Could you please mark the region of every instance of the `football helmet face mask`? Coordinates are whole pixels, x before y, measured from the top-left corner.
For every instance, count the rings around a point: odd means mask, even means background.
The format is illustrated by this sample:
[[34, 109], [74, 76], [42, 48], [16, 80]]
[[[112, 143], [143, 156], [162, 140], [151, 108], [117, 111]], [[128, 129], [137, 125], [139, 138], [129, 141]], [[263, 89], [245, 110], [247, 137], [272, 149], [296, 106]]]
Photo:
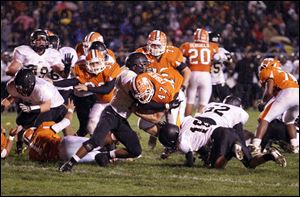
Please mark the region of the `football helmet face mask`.
[[154, 87], [152, 83], [148, 78], [144, 77], [142, 77], [136, 76], [134, 80], [133, 81], [133, 95], [140, 103], [145, 104], [149, 103], [151, 100], [153, 96], [155, 91], [154, 92]]
[[48, 47], [51, 48], [58, 50], [60, 46], [60, 40], [58, 36], [59, 35], [57, 35], [52, 32], [48, 30], [45, 30], [47, 34], [48, 38], [48, 43], [49, 41]]
[[242, 107], [242, 102], [240, 98], [235, 96], [230, 95], [226, 97], [225, 97], [223, 101], [223, 103], [233, 105], [238, 107]]
[[165, 146], [166, 147], [172, 148], [176, 148], [177, 144], [177, 142], [179, 134], [179, 127], [173, 124], [168, 123], [164, 122], [162, 123], [160, 123], [159, 126], [158, 138], [161, 144]]
[[86, 57], [86, 69], [89, 73], [97, 75], [103, 71], [106, 67], [105, 65], [104, 54], [98, 50], [94, 50], [89, 51]]
[[198, 28], [194, 33], [194, 42], [208, 44], [209, 42], [209, 36], [208, 32], [204, 29]]
[[129, 68], [129, 69], [133, 71], [137, 74], [139, 74], [145, 71], [147, 67], [150, 63], [148, 59], [145, 54], [137, 52], [135, 52], [128, 55], [125, 60], [125, 66]]
[[30, 45], [33, 49], [35, 52], [40, 53], [44, 52], [48, 46], [49, 42], [48, 37], [46, 31], [45, 31], [41, 29], [38, 29], [31, 33], [30, 38]]
[[164, 52], [165, 54], [167, 43], [167, 38], [165, 33], [161, 31], [157, 30], [153, 30], [149, 35], [147, 41], [147, 47], [150, 54], [156, 57], [162, 55]]
[[83, 41], [83, 49], [86, 56], [87, 54], [89, 49], [92, 43], [93, 42], [98, 41], [102, 43], [104, 43], [104, 41], [103, 37], [100, 33], [96, 32], [91, 32], [87, 35], [86, 35]]
[[30, 96], [34, 88], [36, 81], [35, 77], [31, 70], [29, 69], [23, 69], [25, 68], [21, 69], [16, 73], [15, 78], [14, 80], [16, 89], [18, 93], [19, 93], [23, 96]]

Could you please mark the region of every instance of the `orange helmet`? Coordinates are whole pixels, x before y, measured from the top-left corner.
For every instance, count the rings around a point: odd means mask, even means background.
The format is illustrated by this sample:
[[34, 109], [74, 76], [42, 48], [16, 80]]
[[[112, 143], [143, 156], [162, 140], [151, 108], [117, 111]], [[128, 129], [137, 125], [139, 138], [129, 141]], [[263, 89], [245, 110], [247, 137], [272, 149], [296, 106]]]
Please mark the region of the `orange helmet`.
[[154, 94], [154, 86], [152, 82], [146, 77], [140, 77], [139, 75], [135, 77], [133, 81], [133, 88], [134, 96], [140, 103], [145, 104], [150, 102]]
[[274, 58], [267, 58], [263, 59], [263, 60], [260, 65], [259, 70], [260, 71], [263, 69], [267, 67], [271, 67], [270, 66], [279, 68], [281, 65], [280, 61]]
[[198, 28], [194, 33], [194, 42], [198, 42], [208, 44], [209, 42], [209, 36], [208, 32], [204, 29]]
[[157, 30], [153, 30], [149, 35], [147, 41], [148, 50], [150, 51], [151, 55], [155, 56], [159, 56], [165, 53], [167, 44], [167, 38], [165, 33], [161, 31]]
[[94, 74], [98, 75], [101, 72], [106, 68], [105, 63], [105, 57], [103, 53], [98, 50], [94, 50], [94, 49], [89, 51], [86, 57], [86, 68], [88, 72]]
[[29, 145], [30, 145], [30, 144], [32, 140], [32, 138], [34, 131], [32, 128], [30, 128], [24, 131], [26, 132], [23, 133], [23, 137], [26, 144]]
[[96, 32], [91, 32], [87, 35], [86, 35], [83, 41], [83, 48], [86, 55], [87, 55], [88, 51], [88, 50], [90, 47], [92, 42], [99, 41], [103, 43], [104, 43], [104, 41], [103, 37], [100, 33]]

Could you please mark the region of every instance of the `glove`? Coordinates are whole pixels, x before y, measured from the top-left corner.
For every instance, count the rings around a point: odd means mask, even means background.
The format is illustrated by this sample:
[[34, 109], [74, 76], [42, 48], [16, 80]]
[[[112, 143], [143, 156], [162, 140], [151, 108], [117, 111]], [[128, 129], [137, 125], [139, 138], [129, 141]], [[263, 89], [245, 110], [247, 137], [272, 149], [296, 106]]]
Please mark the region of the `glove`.
[[73, 55], [70, 54], [72, 53], [67, 53], [62, 61], [64, 65], [64, 72], [66, 76], [68, 76], [70, 71], [71, 63], [72, 63]]
[[175, 99], [174, 101], [173, 99], [173, 101], [169, 103], [169, 107], [166, 108], [168, 109], [173, 109], [179, 107], [179, 105], [180, 105], [182, 101], [180, 100]]
[[26, 105], [22, 103], [20, 103], [19, 106], [23, 112], [29, 113], [31, 111], [31, 107]]

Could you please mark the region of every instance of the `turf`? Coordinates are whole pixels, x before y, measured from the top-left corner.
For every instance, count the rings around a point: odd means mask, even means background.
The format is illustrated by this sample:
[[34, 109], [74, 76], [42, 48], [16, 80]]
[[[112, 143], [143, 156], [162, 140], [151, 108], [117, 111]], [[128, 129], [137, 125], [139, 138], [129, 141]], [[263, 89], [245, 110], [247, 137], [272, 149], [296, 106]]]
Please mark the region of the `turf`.
[[[23, 196], [38, 195], [42, 196], [47, 195], [107, 195], [111, 196], [122, 195], [158, 195], [162, 196], [167, 195], [175, 196], [182, 195], [209, 195], [234, 196], [238, 195], [247, 196], [299, 196], [299, 154], [289, 154], [285, 153], [288, 163], [287, 168], [282, 168], [278, 166], [273, 162], [269, 162], [262, 165], [253, 170], [247, 169], [238, 161], [234, 159], [230, 161], [224, 170], [207, 169], [203, 167], [201, 161], [197, 159], [194, 168], [183, 167], [184, 155], [176, 153], [166, 160], [159, 159], [159, 156], [163, 149], [159, 143], [154, 150], [150, 150], [147, 145], [148, 135], [136, 127], [137, 117], [133, 116], [128, 120], [134, 129], [138, 132], [141, 142], [143, 150], [143, 155], [140, 159], [133, 161], [120, 161], [105, 167], [100, 167], [95, 164], [80, 164], [74, 167], [72, 173], [58, 173], [59, 162], [55, 163], [43, 163], [29, 161], [26, 154], [18, 157], [13, 151], [9, 158], [1, 161], [1, 195], [10, 195]], [[7, 128], [15, 125], [15, 114], [4, 112], [1, 118], [1, 125]], [[255, 130], [257, 124], [256, 119], [259, 116], [257, 111], [249, 110], [250, 118], [245, 128], [251, 131]], [[78, 127], [78, 122], [75, 116], [72, 124], [74, 128]]]

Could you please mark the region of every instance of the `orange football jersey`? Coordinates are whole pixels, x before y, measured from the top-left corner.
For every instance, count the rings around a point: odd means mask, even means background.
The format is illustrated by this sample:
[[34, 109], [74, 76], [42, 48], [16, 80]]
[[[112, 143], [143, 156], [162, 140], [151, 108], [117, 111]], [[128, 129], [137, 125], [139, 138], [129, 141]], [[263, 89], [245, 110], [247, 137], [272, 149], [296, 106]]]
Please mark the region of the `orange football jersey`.
[[[98, 86], [100, 86], [116, 78], [121, 71], [120, 67], [116, 62], [115, 64], [106, 66], [105, 70], [97, 75], [91, 74], [86, 71], [86, 69], [79, 67], [81, 66], [75, 65], [74, 72], [76, 77], [80, 82], [81, 83], [87, 85], [92, 85], [93, 87]], [[110, 93], [106, 94], [98, 94], [97, 97], [98, 101], [102, 103], [109, 103], [111, 100], [114, 94], [115, 89], [113, 89]]]
[[158, 74], [160, 74], [166, 79], [171, 82], [174, 86], [174, 91], [176, 95], [177, 92], [178, 94], [180, 90], [183, 82], [184, 80], [183, 76], [175, 69], [173, 68], [162, 68], [161, 70], [160, 68], [160, 73]]
[[157, 73], [160, 73], [159, 70], [166, 67], [172, 67], [176, 69], [183, 61], [183, 55], [179, 48], [172, 46], [167, 46], [166, 49], [165, 53], [161, 55], [161, 56], [157, 61], [156, 57], [152, 56], [148, 51], [146, 47], [139, 48], [134, 52], [140, 52], [145, 54], [150, 62], [149, 66], [147, 67], [157, 69]]
[[267, 67], [262, 69], [259, 74], [260, 81], [262, 84], [266, 82], [269, 79], [273, 79], [274, 81], [275, 87], [279, 88], [280, 89], [295, 88], [299, 88], [298, 82], [297, 81], [294, 76], [289, 73], [282, 70], [281, 67], [267, 66]]
[[215, 49], [215, 46], [211, 46], [210, 44], [199, 43], [195, 43], [191, 42], [191, 43], [186, 42], [181, 45], [180, 48], [183, 52], [183, 56], [187, 58], [187, 61], [189, 65], [189, 67], [191, 71], [195, 71], [210, 72], [211, 68], [212, 61]]
[[152, 98], [152, 100], [158, 103], [170, 103], [174, 98], [175, 93], [174, 89], [174, 85], [170, 82], [164, 78], [164, 77], [157, 73], [151, 72], [148, 72], [140, 74], [136, 77], [142, 78], [145, 77], [147, 78], [153, 83], [155, 91], [154, 95]]
[[31, 142], [29, 146], [29, 157], [31, 160], [44, 161], [55, 161], [59, 160], [59, 148], [58, 148], [61, 141], [61, 137], [49, 128], [56, 123], [54, 122], [43, 122], [36, 130], [33, 135], [31, 139]]
[[7, 144], [7, 140], [6, 136], [4, 132], [1, 132], [1, 153], [2, 151], [2, 150], [6, 148]]

